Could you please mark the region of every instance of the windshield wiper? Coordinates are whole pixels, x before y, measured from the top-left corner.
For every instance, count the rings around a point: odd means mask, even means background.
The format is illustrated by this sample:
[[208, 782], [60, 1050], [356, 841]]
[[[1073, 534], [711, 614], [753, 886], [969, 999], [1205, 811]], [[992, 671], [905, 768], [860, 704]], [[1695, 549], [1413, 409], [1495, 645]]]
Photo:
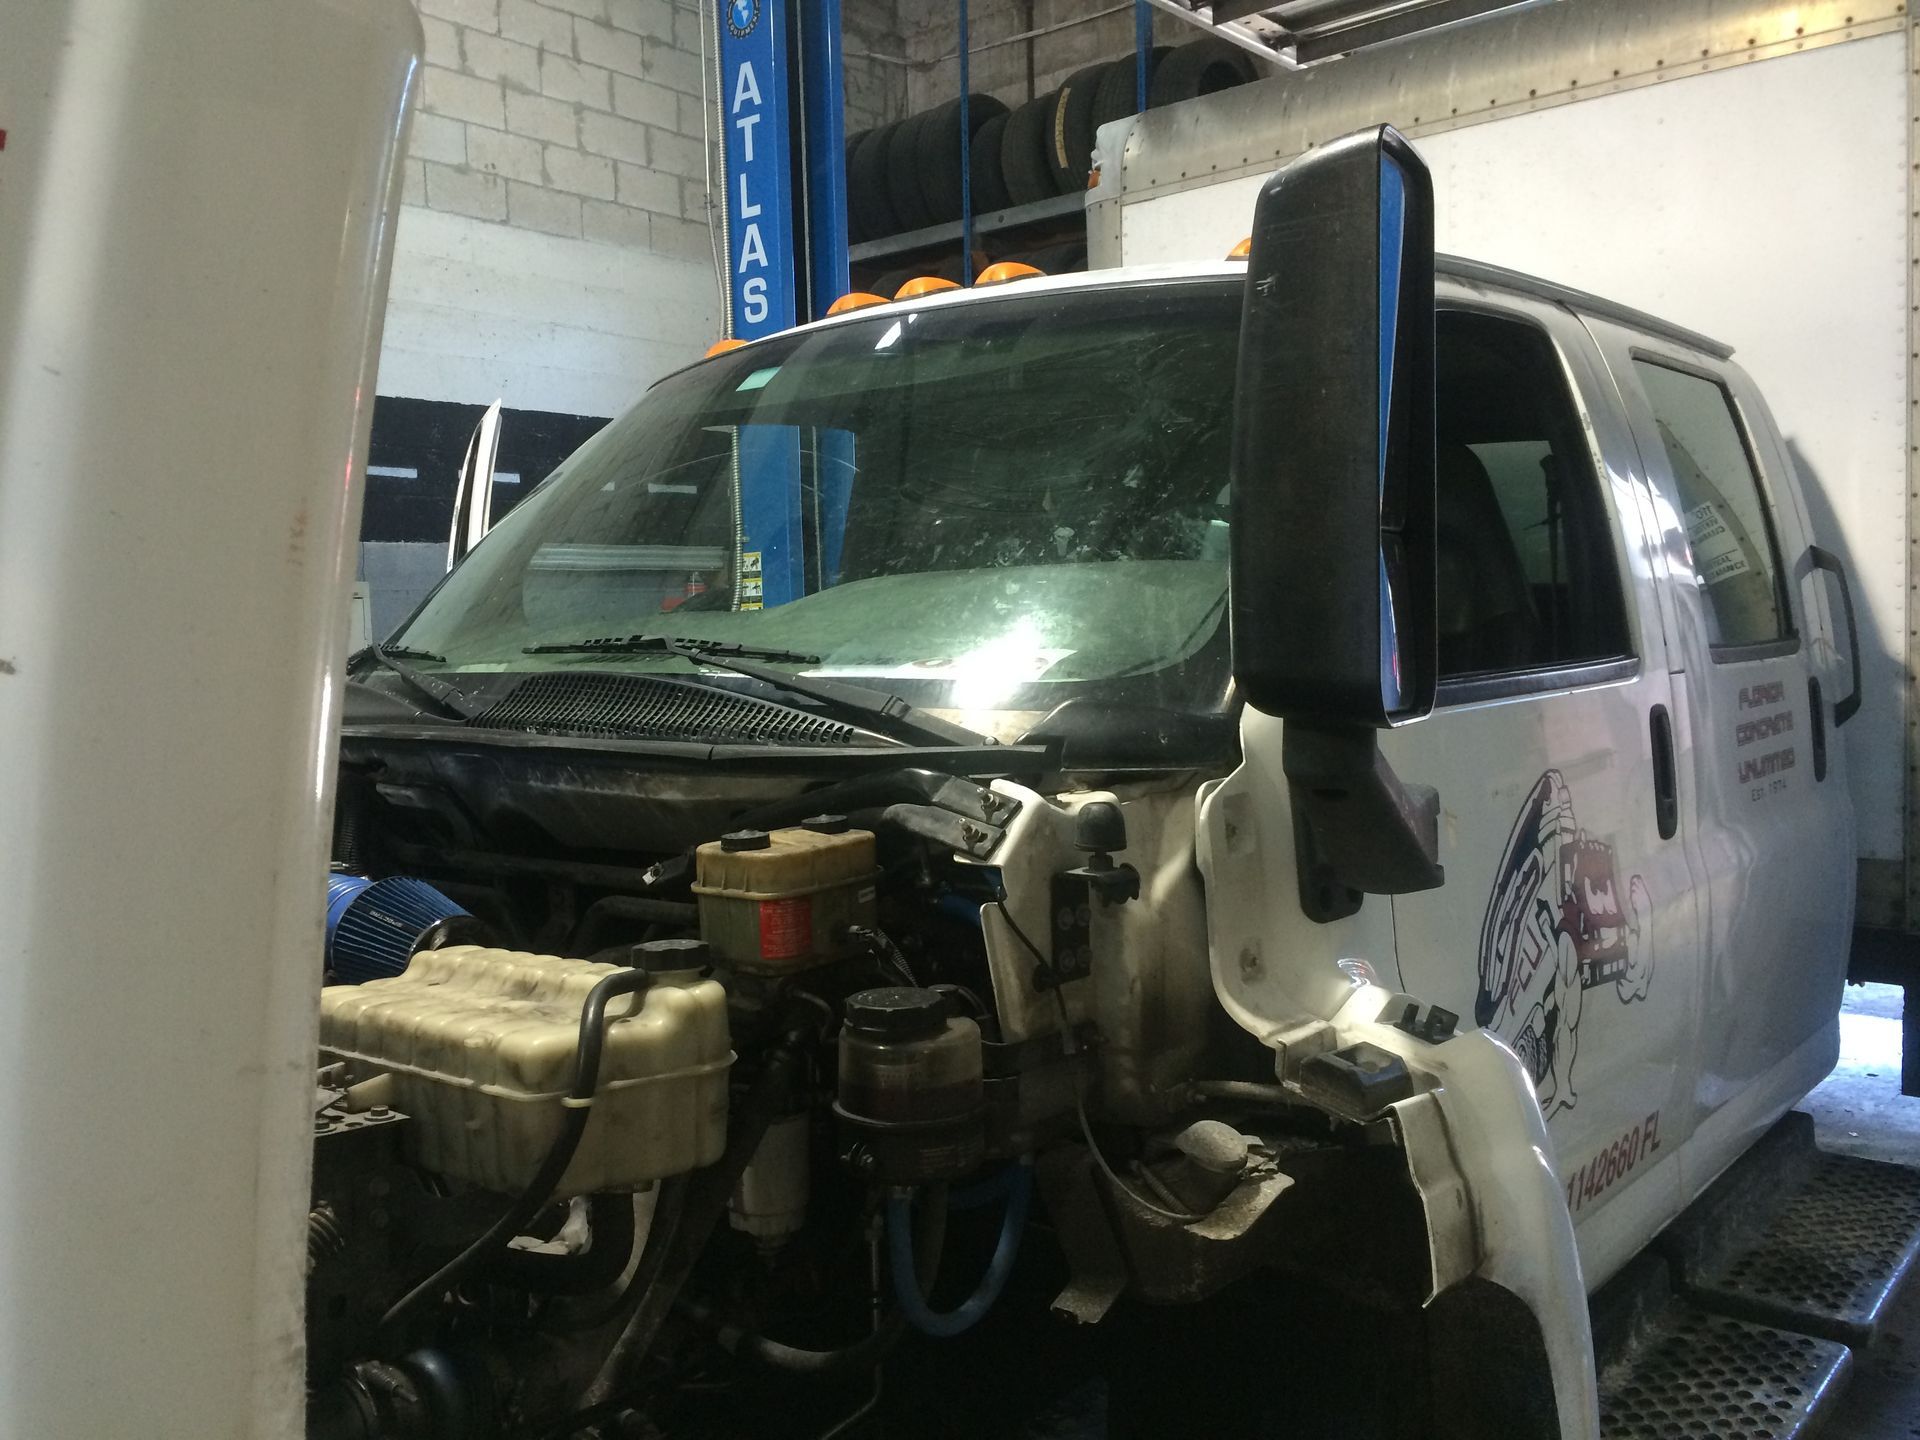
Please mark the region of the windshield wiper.
[[659, 653], [675, 655], [694, 663], [724, 669], [823, 704], [840, 718], [856, 720], [895, 738], [924, 744], [974, 746], [994, 744], [992, 738], [921, 712], [898, 695], [821, 677], [803, 677], [754, 662], [761, 661], [796, 664], [818, 664], [818, 656], [782, 649], [670, 636], [636, 635], [542, 644], [523, 648], [526, 654]]
[[700, 639], [646, 635], [635, 635], [546, 643], [523, 647], [525, 654], [614, 653], [671, 653], [689, 657], [716, 657], [716, 664], [722, 659], [733, 658], [803, 664], [820, 664], [821, 656], [790, 650]]
[[382, 666], [396, 674], [410, 688], [461, 720], [471, 719], [477, 712], [458, 689], [451, 685], [423, 674], [405, 662], [409, 659], [446, 664], [445, 657], [431, 652], [401, 645], [389, 646], [374, 642], [361, 653], [369, 654]]

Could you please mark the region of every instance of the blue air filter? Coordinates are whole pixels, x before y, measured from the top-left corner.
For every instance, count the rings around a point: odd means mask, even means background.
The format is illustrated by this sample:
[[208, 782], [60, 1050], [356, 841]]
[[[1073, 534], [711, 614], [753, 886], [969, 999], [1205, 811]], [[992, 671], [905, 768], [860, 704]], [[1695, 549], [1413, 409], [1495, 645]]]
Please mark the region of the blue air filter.
[[331, 982], [353, 984], [403, 973], [424, 934], [439, 921], [469, 913], [434, 888], [416, 879], [397, 877], [374, 881], [362, 876], [329, 875], [325, 960]]

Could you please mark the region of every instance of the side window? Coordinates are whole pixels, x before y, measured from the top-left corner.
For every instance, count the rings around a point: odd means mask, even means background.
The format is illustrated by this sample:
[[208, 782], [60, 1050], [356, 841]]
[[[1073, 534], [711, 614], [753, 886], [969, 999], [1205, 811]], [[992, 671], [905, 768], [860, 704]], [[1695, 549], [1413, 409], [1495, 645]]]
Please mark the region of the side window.
[[1673, 475], [1698, 582], [1705, 594], [1711, 645], [1740, 646], [1779, 640], [1791, 634], [1779, 582], [1779, 565], [1769, 517], [1730, 397], [1719, 382], [1644, 359], [1635, 359], [1636, 371], [1649, 402]]
[[1475, 312], [1441, 311], [1437, 325], [1438, 590], [1441, 678], [1574, 665], [1628, 654], [1625, 618], [1610, 524], [1561, 365], [1548, 337], [1532, 325]]

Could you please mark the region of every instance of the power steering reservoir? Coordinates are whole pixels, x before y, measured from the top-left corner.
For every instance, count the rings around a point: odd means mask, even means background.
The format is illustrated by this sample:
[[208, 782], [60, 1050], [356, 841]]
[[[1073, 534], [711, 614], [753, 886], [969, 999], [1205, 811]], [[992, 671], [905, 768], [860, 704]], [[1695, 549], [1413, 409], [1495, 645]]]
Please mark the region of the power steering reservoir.
[[902, 1185], [956, 1178], [974, 1169], [982, 1160], [984, 1127], [983, 1051], [980, 1030], [972, 1019], [950, 1016], [944, 996], [924, 988], [894, 987], [861, 991], [846, 1000], [838, 1054], [838, 1097], [834, 1107], [842, 1128], [844, 1152], [855, 1169], [881, 1183]]

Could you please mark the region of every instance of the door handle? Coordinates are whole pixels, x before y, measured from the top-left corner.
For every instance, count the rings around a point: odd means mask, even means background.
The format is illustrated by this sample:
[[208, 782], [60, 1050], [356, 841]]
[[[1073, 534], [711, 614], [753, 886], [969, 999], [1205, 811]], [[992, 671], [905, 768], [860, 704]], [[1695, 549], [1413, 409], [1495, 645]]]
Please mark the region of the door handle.
[[1650, 714], [1650, 734], [1656, 819], [1659, 836], [1664, 840], [1673, 838], [1677, 831], [1678, 816], [1677, 776], [1671, 718], [1665, 704], [1654, 704]]
[[1816, 569], [1829, 572], [1838, 579], [1852, 668], [1852, 690], [1846, 697], [1834, 703], [1833, 720], [1835, 728], [1842, 726], [1858, 712], [1862, 701], [1861, 655], [1854, 604], [1849, 581], [1843, 566], [1833, 553], [1817, 545], [1810, 545], [1796, 570], [1796, 582]]

